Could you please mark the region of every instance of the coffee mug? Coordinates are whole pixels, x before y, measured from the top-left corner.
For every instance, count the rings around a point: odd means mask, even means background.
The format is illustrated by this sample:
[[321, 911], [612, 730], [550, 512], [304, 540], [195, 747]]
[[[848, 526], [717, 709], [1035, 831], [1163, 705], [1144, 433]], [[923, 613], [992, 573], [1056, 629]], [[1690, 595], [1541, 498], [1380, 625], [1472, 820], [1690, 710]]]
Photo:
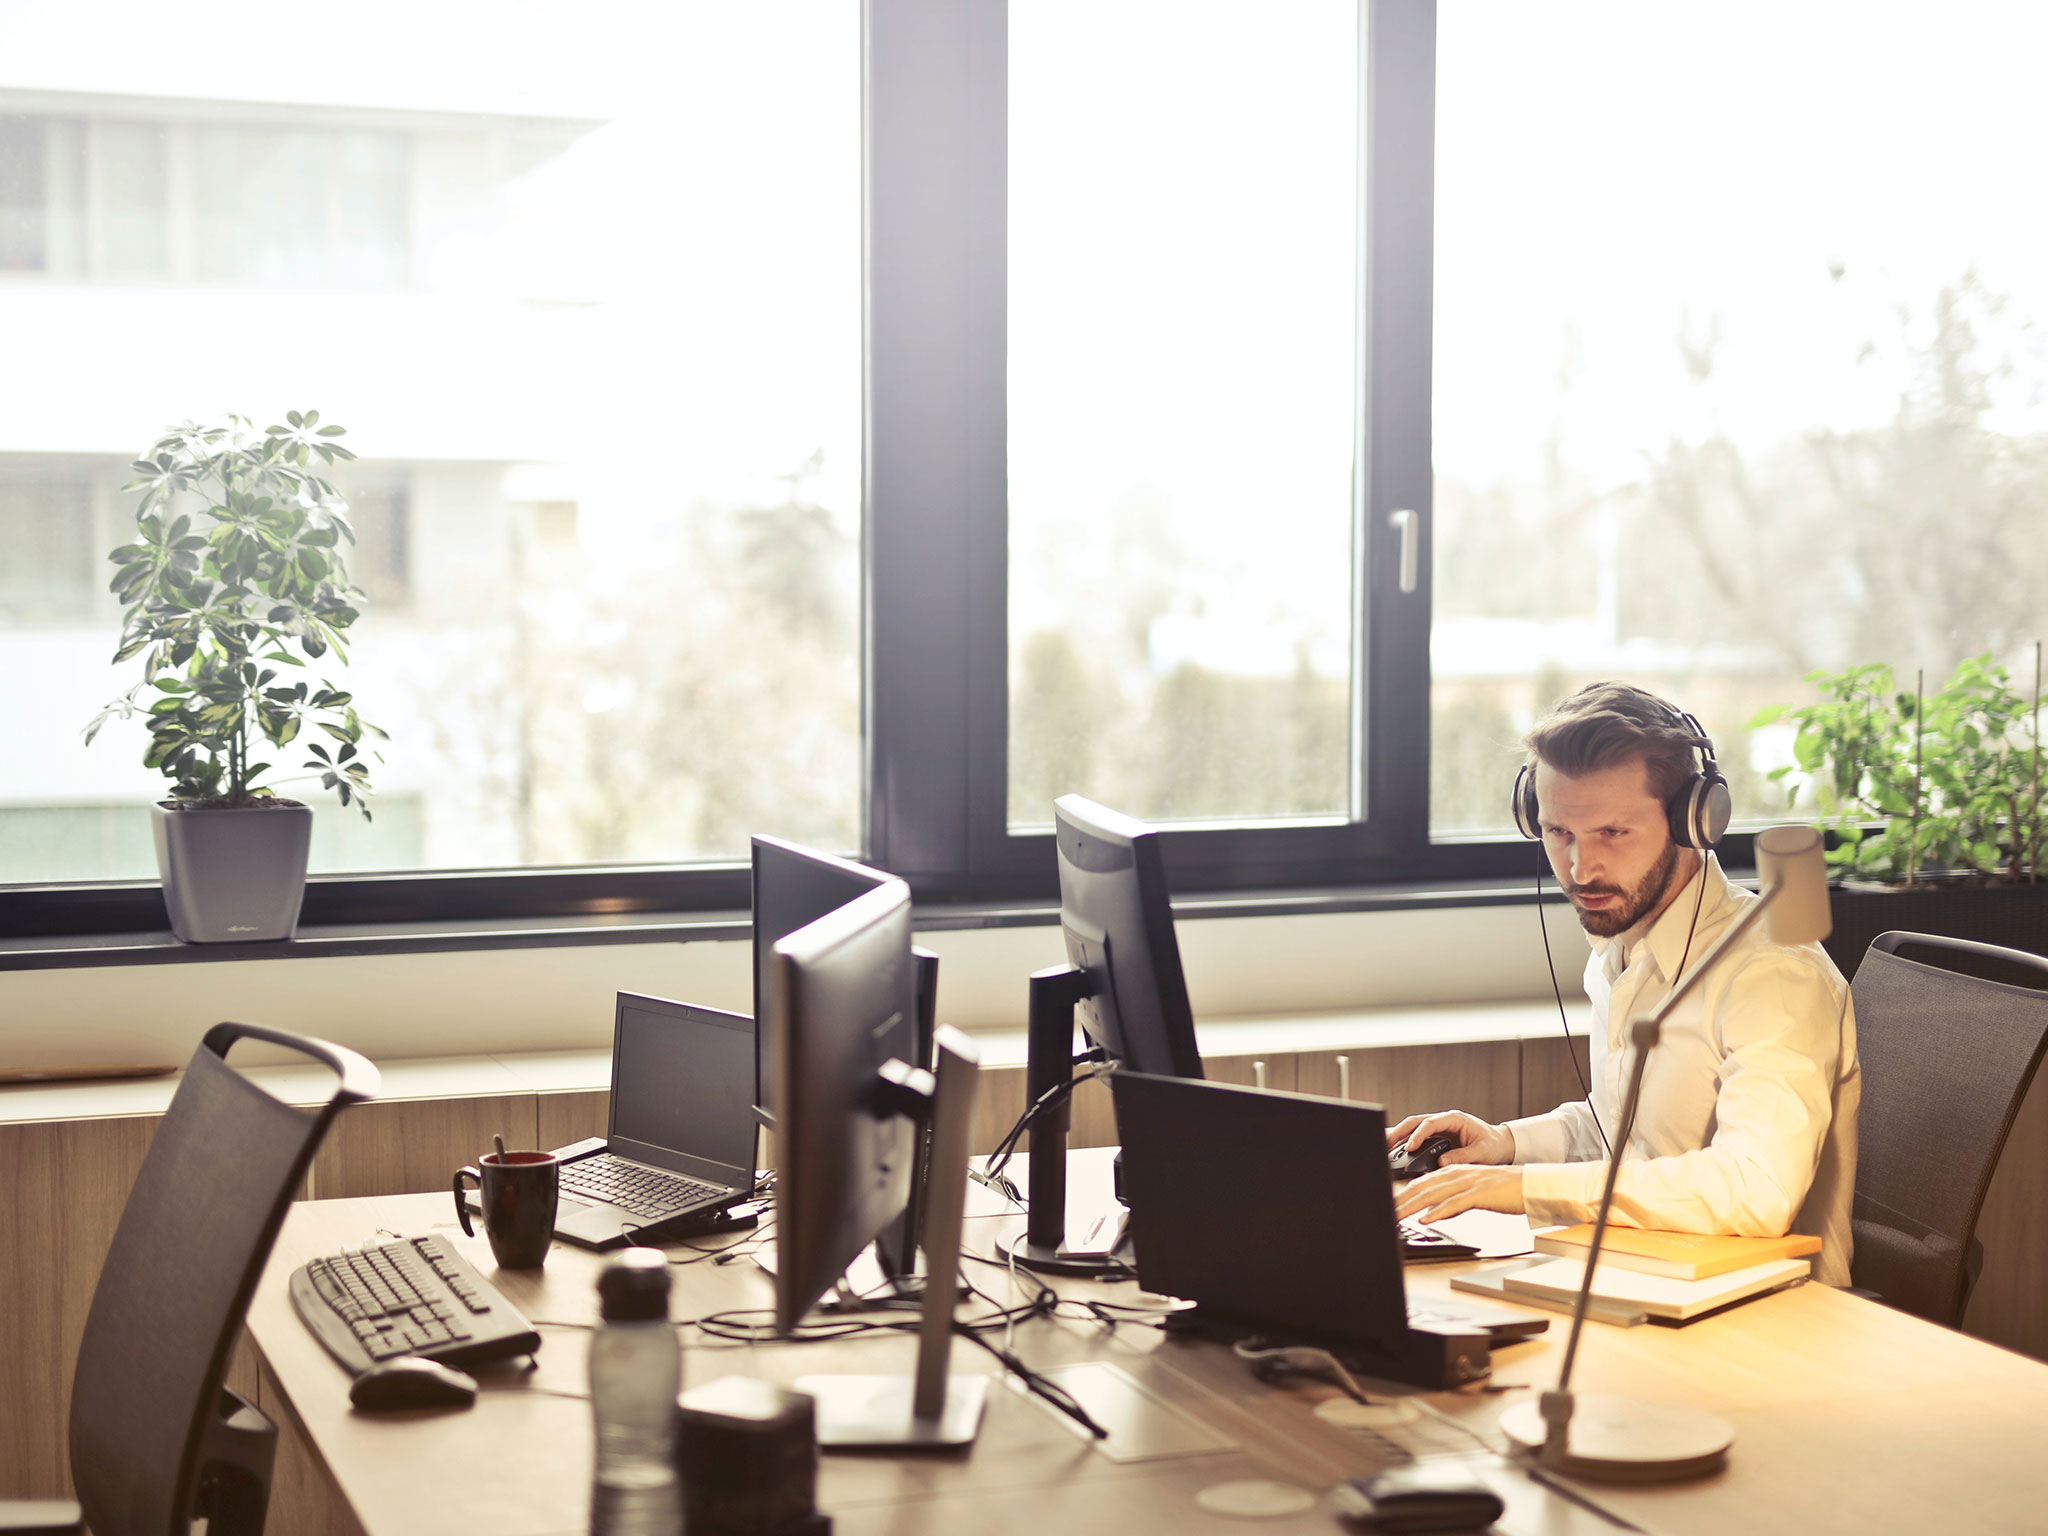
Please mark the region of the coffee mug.
[[462, 1167], [453, 1176], [453, 1194], [457, 1214], [465, 1234], [475, 1235], [464, 1199], [466, 1179], [477, 1181], [486, 1234], [498, 1266], [507, 1269], [538, 1268], [544, 1264], [555, 1226], [559, 1188], [559, 1159], [551, 1152], [522, 1151], [483, 1154], [476, 1165]]

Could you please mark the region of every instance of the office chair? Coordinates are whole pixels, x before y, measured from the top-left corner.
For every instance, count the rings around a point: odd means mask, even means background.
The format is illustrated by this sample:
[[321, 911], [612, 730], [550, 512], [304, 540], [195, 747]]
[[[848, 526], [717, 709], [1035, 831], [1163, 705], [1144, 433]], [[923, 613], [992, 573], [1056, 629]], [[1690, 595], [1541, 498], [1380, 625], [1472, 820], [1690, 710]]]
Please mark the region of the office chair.
[[[185, 1536], [194, 1517], [206, 1516], [209, 1536], [261, 1536], [265, 1519], [277, 1429], [258, 1409], [223, 1384], [251, 1297], [287, 1211], [331, 1122], [342, 1108], [372, 1098], [380, 1085], [376, 1068], [359, 1054], [323, 1041], [258, 1026], [224, 1022], [208, 1030], [151, 1142], [107, 1254], [85, 1324], [73, 1382], [69, 1427], [70, 1464], [77, 1501], [0, 1501], [0, 1533], [57, 1536], [110, 1536]], [[225, 1064], [229, 1046], [244, 1038], [291, 1047], [334, 1071], [339, 1080], [326, 1102], [310, 1109], [284, 1104]]]
[[[1893, 931], [1874, 939], [1851, 984], [1863, 1079], [1852, 1231], [1853, 1287], [1911, 1314], [1951, 1327], [1959, 1326], [1984, 1257], [1974, 1230], [2001, 1151], [2048, 1043], [2048, 988], [2048, 958], [1972, 941]], [[1961, 956], [2039, 979], [2032, 988], [1990, 980], [1947, 967]], [[1897, 952], [1908, 947], [1933, 953], [1930, 961], [1906, 959]]]

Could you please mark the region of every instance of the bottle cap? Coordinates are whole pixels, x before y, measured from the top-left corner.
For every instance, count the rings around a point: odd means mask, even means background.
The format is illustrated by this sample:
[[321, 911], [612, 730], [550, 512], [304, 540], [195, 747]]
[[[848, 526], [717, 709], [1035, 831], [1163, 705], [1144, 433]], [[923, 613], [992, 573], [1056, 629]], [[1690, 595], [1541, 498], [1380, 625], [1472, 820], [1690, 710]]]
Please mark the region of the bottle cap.
[[661, 1251], [649, 1248], [629, 1248], [618, 1252], [600, 1275], [598, 1283], [602, 1319], [607, 1322], [631, 1322], [667, 1319], [670, 1278], [667, 1258]]

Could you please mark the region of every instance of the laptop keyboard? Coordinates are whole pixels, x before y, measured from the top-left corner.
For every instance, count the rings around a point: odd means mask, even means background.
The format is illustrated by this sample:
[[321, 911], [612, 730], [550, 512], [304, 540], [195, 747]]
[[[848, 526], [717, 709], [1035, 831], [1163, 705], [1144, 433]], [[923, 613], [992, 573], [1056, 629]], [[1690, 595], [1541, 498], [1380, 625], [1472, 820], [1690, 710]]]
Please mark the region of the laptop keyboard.
[[659, 1219], [726, 1192], [721, 1187], [621, 1160], [606, 1153], [564, 1165], [560, 1177], [562, 1190], [616, 1206], [644, 1218]]
[[1398, 1238], [1404, 1258], [1411, 1259], [1417, 1258], [1467, 1256], [1475, 1252], [1473, 1248], [1439, 1229], [1405, 1218], [1397, 1223]]

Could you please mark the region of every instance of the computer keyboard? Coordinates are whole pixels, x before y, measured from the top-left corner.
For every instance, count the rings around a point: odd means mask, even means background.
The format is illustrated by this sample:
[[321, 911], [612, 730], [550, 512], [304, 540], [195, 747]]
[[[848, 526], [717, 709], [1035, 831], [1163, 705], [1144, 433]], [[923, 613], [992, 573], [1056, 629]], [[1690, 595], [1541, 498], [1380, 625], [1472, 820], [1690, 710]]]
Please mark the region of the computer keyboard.
[[1405, 1218], [1396, 1224], [1403, 1260], [1465, 1258], [1475, 1256], [1479, 1250], [1469, 1244], [1463, 1243], [1439, 1229]]
[[625, 1209], [644, 1218], [661, 1219], [725, 1192], [721, 1187], [659, 1170], [651, 1169], [603, 1154], [563, 1165], [560, 1177], [562, 1189]]
[[351, 1372], [359, 1374], [382, 1360], [415, 1354], [457, 1367], [536, 1351], [541, 1338], [528, 1321], [448, 1243], [436, 1235], [406, 1239], [310, 1261], [292, 1274], [288, 1289], [296, 1310], [316, 1338]]

